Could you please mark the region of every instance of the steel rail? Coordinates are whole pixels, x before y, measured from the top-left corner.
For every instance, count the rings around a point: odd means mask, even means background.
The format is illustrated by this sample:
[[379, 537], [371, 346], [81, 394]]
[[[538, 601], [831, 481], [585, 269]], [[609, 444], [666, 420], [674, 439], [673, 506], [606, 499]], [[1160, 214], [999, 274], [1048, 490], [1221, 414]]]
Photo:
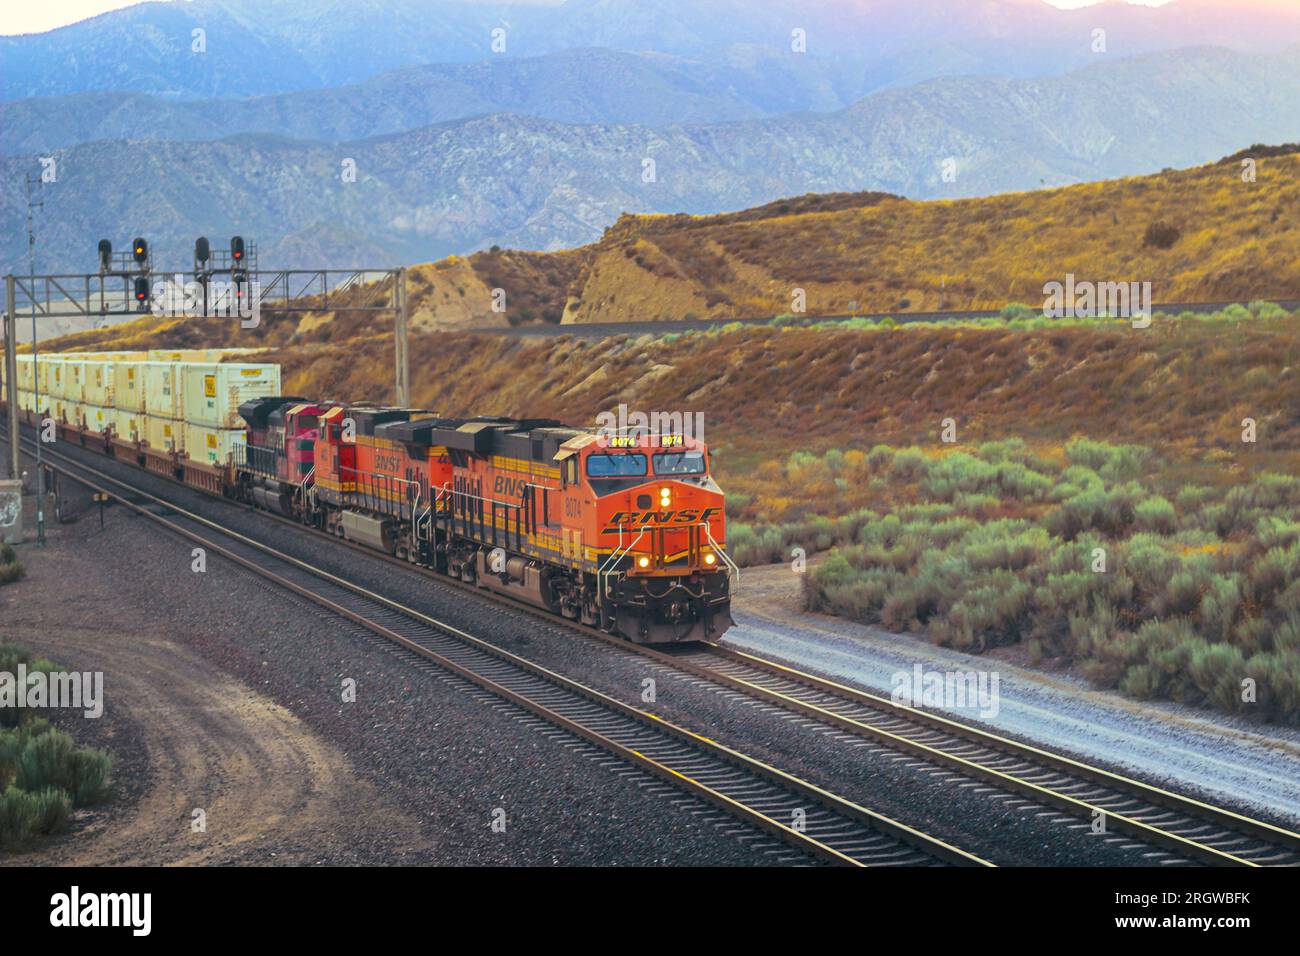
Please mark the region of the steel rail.
[[[986, 860], [670, 721], [627, 704], [468, 633], [277, 550], [57, 452], [51, 455], [67, 464], [49, 466], [92, 490], [106, 495], [153, 522], [362, 627], [696, 795], [825, 862], [855, 866], [915, 864], [933, 861], [960, 865], [993, 866]], [[287, 566], [455, 640], [459, 644], [546, 685], [521, 689], [516, 676], [484, 673], [488, 668], [433, 647], [321, 592], [149, 510], [131, 497], [141, 498]], [[622, 741], [600, 724], [611, 712], [652, 732], [652, 737], [622, 734]], [[562, 709], [554, 703], [555, 688], [597, 706], [603, 714]], [[816, 804], [802, 831], [779, 821], [804, 808], [799, 799]], [[709, 758], [703, 765], [653, 738], [666, 736]], [[741, 776], [719, 775], [717, 763], [741, 770]], [[796, 803], [780, 799], [781, 791], [796, 798]], [[103, 484], [76, 472], [96, 475]]]

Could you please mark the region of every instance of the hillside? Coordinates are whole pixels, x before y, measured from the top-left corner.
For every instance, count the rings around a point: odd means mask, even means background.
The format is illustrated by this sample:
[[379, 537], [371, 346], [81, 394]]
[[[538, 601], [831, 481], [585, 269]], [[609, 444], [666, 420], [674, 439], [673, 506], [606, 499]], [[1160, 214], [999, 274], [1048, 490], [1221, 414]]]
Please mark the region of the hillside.
[[[93, 261], [94, 237], [146, 235], [159, 262], [185, 262], [197, 234], [255, 236], [264, 264], [283, 267], [368, 266], [430, 260], [494, 246], [551, 250], [595, 242], [624, 212], [717, 214], [809, 192], [880, 191], [917, 198], [955, 199], [1100, 180], [1204, 163], [1253, 142], [1290, 142], [1300, 139], [1300, 47], [1269, 56], [1203, 48], [1108, 60], [1069, 74], [1030, 81], [967, 75], [881, 91], [843, 110], [701, 124], [572, 123], [499, 112], [342, 142], [287, 138], [292, 123], [203, 143], [154, 138], [156, 130], [143, 128], [131, 139], [83, 143], [55, 151], [59, 180], [46, 188], [40, 237], [50, 271], [77, 271]], [[0, 263], [23, 262], [25, 208], [21, 191], [0, 192]], [[8, 155], [0, 159], [0, 178], [18, 182], [35, 157]], [[344, 159], [355, 162], [355, 181], [344, 177]]]
[[[555, 260], [532, 253], [527, 282], [513, 283], [504, 265], [520, 252], [479, 253], [467, 260], [475, 273], [501, 280], [510, 301], [525, 290], [536, 300], [542, 287], [563, 294], [530, 311], [531, 317], [562, 312], [565, 323], [774, 316], [790, 312], [792, 289], [805, 290], [809, 315], [998, 309], [1012, 301], [1041, 305], [1043, 284], [1073, 273], [1082, 281], [1151, 281], [1156, 303], [1300, 297], [1300, 236], [1294, 216], [1300, 208], [1300, 151], [1256, 148], [1206, 167], [1151, 176], [979, 199], [920, 203], [882, 194], [814, 195], [785, 200], [739, 213], [708, 217], [624, 215], [598, 242]], [[1166, 249], [1147, 229], [1159, 223], [1172, 226], [1178, 236]], [[1257, 157], [1255, 184], [1242, 182], [1242, 157]], [[536, 270], [553, 273], [548, 285], [537, 282]], [[576, 281], [561, 283], [576, 264], [581, 268]]]
[[[413, 328], [495, 327], [533, 323], [627, 322], [690, 318], [770, 317], [790, 313], [793, 288], [805, 290], [808, 315], [998, 309], [1016, 300], [1040, 308], [1043, 284], [1073, 273], [1082, 281], [1151, 281], [1156, 303], [1300, 298], [1300, 239], [1295, 214], [1300, 207], [1300, 146], [1254, 147], [1207, 166], [1151, 176], [971, 200], [916, 202], [881, 193], [810, 194], [715, 217], [625, 215], [594, 244], [552, 253], [496, 249], [411, 267], [408, 281]], [[277, 345], [341, 339], [350, 332], [328, 332], [333, 315], [287, 318], [257, 333]], [[136, 333], [125, 327], [87, 334], [103, 348]], [[1255, 157], [1257, 182], [1242, 182], [1242, 158]], [[505, 289], [506, 312], [492, 311], [492, 289]], [[192, 329], [168, 333], [189, 338], [211, 334]], [[145, 319], [145, 329], [177, 325]]]

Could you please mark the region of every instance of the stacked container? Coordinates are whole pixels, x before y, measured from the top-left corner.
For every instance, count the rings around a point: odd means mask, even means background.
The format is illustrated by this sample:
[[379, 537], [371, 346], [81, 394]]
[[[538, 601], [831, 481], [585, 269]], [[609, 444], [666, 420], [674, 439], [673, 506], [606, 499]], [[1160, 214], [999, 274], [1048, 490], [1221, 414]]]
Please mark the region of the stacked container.
[[86, 429], [94, 433], [101, 434], [107, 430], [113, 421], [114, 410], [95, 405], [82, 405], [83, 424]]
[[86, 429], [96, 433], [102, 433], [112, 424], [114, 417], [114, 370], [116, 363], [109, 359], [87, 359], [83, 365], [83, 413]]
[[183, 440], [185, 453], [193, 461], [221, 467], [245, 440], [244, 423], [238, 412], [240, 405], [253, 399], [279, 395], [281, 388], [280, 368], [277, 364], [195, 363], [183, 364], [181, 393], [185, 430]]
[[119, 408], [112, 411], [112, 422], [115, 434], [119, 440], [134, 443], [145, 440], [145, 417], [142, 412]]
[[139, 367], [144, 389], [145, 439], [151, 448], [157, 451], [169, 453], [184, 450], [183, 407], [181, 399], [181, 365], [171, 361], [151, 361], [142, 363]]
[[119, 361], [114, 364], [113, 379], [113, 408], [139, 413], [145, 412], [145, 397], [144, 364], [136, 361]]
[[144, 423], [146, 442], [152, 450], [163, 453], [179, 452], [184, 450], [183, 441], [183, 423], [179, 421], [146, 415]]

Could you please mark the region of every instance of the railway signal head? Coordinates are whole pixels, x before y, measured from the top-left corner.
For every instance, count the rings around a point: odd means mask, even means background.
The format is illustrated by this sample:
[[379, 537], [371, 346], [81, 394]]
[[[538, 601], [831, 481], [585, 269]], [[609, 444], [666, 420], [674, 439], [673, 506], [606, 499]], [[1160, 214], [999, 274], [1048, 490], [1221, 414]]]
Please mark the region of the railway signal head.
[[111, 271], [112, 265], [112, 244], [110, 240], [106, 239], [101, 239], [98, 244], [98, 250], [100, 269], [101, 273]]
[[243, 237], [239, 236], [234, 236], [231, 240], [231, 260], [235, 263], [239, 263], [243, 261], [245, 254], [245, 245]]
[[202, 264], [208, 262], [210, 255], [210, 246], [207, 237], [199, 237], [195, 243], [194, 257], [196, 262]]
[[135, 300], [142, 306], [149, 299], [150, 293], [150, 282], [148, 278], [140, 277], [135, 279], [134, 284], [134, 292]]
[[138, 237], [133, 241], [132, 248], [132, 253], [134, 261], [138, 264], [143, 265], [147, 263], [148, 259], [148, 243], [144, 238]]

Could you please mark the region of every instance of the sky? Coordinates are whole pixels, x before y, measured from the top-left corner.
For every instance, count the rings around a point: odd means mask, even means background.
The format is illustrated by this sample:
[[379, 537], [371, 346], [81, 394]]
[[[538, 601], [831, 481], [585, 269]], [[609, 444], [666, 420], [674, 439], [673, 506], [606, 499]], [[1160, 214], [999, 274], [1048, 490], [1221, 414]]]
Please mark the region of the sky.
[[[22, 3], [15, 0], [8, 0], [0, 17], [0, 35], [9, 35], [47, 31], [112, 10], [134, 5], [138, 0], [47, 0], [41, 3]], [[1044, 0], [1055, 6], [1066, 8], [1089, 6], [1102, 0]], [[1128, 0], [1154, 6], [1162, 5], [1172, 0]]]

